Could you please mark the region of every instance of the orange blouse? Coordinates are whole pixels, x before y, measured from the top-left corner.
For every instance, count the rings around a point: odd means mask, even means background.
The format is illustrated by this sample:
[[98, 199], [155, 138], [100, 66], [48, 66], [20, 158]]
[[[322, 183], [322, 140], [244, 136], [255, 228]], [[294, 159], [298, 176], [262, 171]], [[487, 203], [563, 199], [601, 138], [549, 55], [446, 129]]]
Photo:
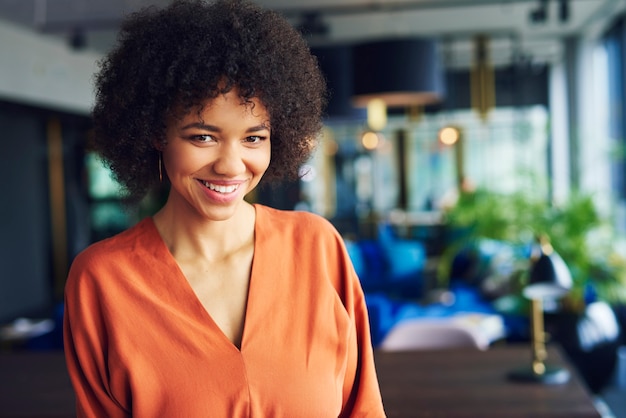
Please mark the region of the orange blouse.
[[255, 248], [241, 349], [237, 349], [215, 324], [194, 293], [159, 234], [151, 218], [147, 218], [123, 233], [93, 245], [77, 256], [72, 265], [65, 290], [65, 349], [68, 368], [77, 397], [77, 412], [79, 417], [314, 417], [383, 417], [384, 413], [375, 371], [366, 310], [363, 293], [340, 236], [326, 219], [308, 213], [280, 211], [256, 204]]

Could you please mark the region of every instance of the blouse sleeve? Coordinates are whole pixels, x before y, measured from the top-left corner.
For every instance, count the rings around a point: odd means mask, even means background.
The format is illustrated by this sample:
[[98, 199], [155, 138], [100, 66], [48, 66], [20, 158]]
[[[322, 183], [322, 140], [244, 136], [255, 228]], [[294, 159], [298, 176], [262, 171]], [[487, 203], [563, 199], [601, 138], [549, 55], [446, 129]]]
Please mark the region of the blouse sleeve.
[[374, 363], [373, 349], [371, 341], [368, 315], [364, 296], [359, 279], [353, 267], [342, 239], [339, 236], [340, 244], [339, 248], [344, 280], [344, 303], [352, 321], [352, 333], [350, 337], [348, 353], [348, 366], [344, 383], [344, 406], [341, 417], [385, 417], [384, 410]]
[[85, 267], [88, 263], [79, 255], [72, 265], [65, 290], [64, 331], [64, 348], [68, 372], [72, 382], [76, 396], [76, 407], [77, 417], [98, 417], [119, 418], [132, 416], [112, 397], [109, 385], [108, 370], [106, 356], [106, 329], [104, 324], [102, 300], [98, 296], [91, 272], [86, 271]]

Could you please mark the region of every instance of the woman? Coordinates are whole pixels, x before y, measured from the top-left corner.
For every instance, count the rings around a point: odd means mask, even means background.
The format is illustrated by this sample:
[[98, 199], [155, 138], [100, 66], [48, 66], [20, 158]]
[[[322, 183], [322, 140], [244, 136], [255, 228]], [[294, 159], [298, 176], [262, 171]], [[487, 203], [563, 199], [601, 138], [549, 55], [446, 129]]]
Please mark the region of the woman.
[[325, 219], [311, 214], [282, 211], [247, 203], [243, 198], [261, 182], [292, 174], [309, 156], [320, 127], [326, 86], [314, 60], [298, 33], [280, 16], [247, 3], [228, 0], [208, 5], [200, 1], [177, 2], [163, 10], [147, 10], [130, 17], [123, 26], [117, 47], [106, 57], [96, 79], [97, 95], [93, 114], [95, 145], [132, 198], [139, 199], [161, 181], [169, 181], [170, 189], [166, 203], [154, 216], [146, 218], [125, 232], [89, 247], [75, 258], [66, 284], [65, 345], [68, 368], [77, 396], [77, 415], [95, 417], [289, 417], [384, 416], [374, 365], [363, 293], [339, 235]]

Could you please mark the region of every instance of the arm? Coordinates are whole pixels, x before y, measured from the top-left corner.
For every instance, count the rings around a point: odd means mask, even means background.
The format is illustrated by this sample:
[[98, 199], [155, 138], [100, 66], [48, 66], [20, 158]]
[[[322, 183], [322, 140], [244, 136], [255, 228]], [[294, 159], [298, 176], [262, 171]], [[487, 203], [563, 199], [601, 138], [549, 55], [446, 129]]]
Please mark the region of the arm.
[[354, 335], [351, 339], [348, 359], [349, 367], [354, 366], [354, 371], [348, 370], [344, 384], [344, 397], [347, 401], [342, 412], [342, 417], [385, 417], [384, 411], [374, 363], [373, 351], [370, 340], [367, 314], [364, 301], [355, 308]]
[[106, 354], [106, 329], [101, 300], [93, 283], [93, 277], [83, 269], [86, 263], [79, 257], [72, 266], [68, 279], [65, 292], [64, 331], [64, 347], [67, 366], [76, 396], [77, 417], [105, 417], [109, 418], [130, 417], [130, 413], [123, 408], [112, 396], [109, 384], [109, 374]]
[[339, 249], [344, 279], [344, 303], [352, 321], [352, 331], [349, 342], [348, 355], [348, 366], [344, 383], [344, 406], [341, 417], [385, 417], [374, 361], [373, 351], [370, 334], [368, 315], [364, 296], [361, 286], [342, 241], [340, 241]]

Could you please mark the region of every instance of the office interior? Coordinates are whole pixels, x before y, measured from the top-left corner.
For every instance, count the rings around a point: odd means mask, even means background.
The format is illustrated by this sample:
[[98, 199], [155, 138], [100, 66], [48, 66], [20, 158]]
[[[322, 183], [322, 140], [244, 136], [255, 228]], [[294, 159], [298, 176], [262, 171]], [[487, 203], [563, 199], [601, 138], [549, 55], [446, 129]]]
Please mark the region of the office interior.
[[[301, 170], [301, 179], [258, 190], [249, 200], [288, 210], [307, 210], [328, 218], [343, 236], [367, 297], [374, 348], [382, 349], [393, 327], [407, 320], [462, 322], [480, 331], [484, 349], [513, 343], [531, 345], [530, 304], [523, 291], [537, 246], [546, 237], [572, 273], [573, 286], [562, 299], [545, 301], [542, 309], [551, 344], [560, 344], [590, 393], [608, 404], [606, 416], [618, 416], [626, 407], [620, 397], [626, 393], [626, 103], [626, 0], [301, 0], [258, 0], [258, 4], [278, 10], [303, 32], [326, 75], [332, 95], [314, 156]], [[100, 160], [90, 150], [90, 111], [93, 101], [92, 79], [98, 61], [112, 44], [121, 16], [147, 4], [165, 6], [169, 1], [0, 1], [0, 131], [4, 146], [0, 168], [5, 194], [0, 211], [2, 234], [0, 294], [1, 350], [62, 350], [61, 325], [64, 280], [73, 257], [91, 243], [112, 235], [156, 211], [167, 190], [148, 196], [137, 209], [126, 207], [121, 190]], [[398, 102], [376, 94], [386, 87], [363, 86], [364, 74], [401, 82], [407, 72], [418, 78], [429, 72], [427, 100], [410, 81]], [[402, 44], [396, 57], [374, 58], [381, 50], [387, 52]], [[413, 48], [419, 59], [407, 59]]]

